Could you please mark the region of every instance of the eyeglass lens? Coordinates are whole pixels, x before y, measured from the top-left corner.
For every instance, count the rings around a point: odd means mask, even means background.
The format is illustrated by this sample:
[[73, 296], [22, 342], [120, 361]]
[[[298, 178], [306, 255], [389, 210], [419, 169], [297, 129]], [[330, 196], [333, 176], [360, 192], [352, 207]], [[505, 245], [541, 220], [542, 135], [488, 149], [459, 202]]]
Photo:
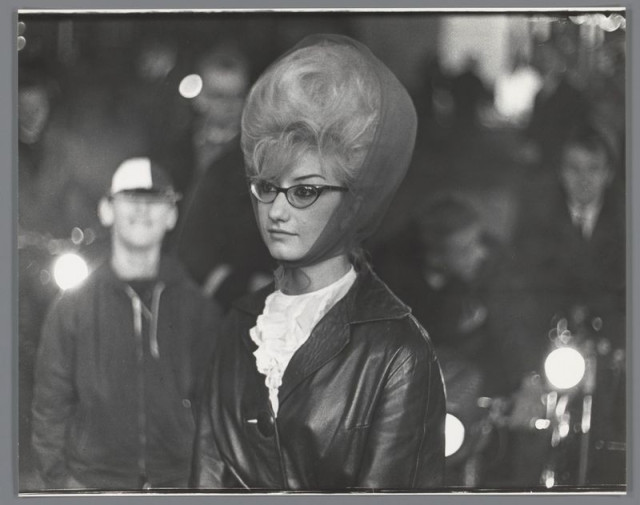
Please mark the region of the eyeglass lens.
[[251, 183], [251, 190], [258, 200], [264, 203], [272, 203], [276, 198], [278, 193], [284, 192], [288, 202], [293, 206], [297, 208], [301, 208], [308, 207], [316, 201], [322, 192], [322, 189], [309, 185], [297, 185], [286, 188], [280, 188], [272, 184], [262, 181]]

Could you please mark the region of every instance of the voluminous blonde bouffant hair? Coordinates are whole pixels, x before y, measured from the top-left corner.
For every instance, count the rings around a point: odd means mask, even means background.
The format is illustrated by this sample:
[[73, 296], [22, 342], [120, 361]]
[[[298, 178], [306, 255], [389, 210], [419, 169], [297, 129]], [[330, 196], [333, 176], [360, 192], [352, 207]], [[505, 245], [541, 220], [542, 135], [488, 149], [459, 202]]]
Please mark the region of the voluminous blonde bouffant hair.
[[358, 51], [347, 45], [328, 43], [301, 48], [279, 60], [263, 74], [251, 90], [242, 117], [242, 145], [248, 178], [275, 179], [280, 176], [305, 154], [317, 155], [323, 169], [348, 186], [354, 179], [374, 138], [380, 112], [380, 84], [375, 74], [363, 61]]

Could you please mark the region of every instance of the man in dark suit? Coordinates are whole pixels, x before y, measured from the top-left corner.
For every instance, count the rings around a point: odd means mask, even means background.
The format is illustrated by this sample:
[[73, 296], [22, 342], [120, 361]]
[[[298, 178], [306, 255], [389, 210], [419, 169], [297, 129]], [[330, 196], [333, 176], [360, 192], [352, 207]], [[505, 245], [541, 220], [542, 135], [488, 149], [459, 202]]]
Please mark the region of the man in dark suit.
[[[508, 355], [508, 374], [512, 383], [520, 378], [525, 383], [530, 372], [543, 377], [542, 368], [544, 357], [550, 350], [549, 332], [558, 320], [565, 318], [571, 332], [591, 338], [595, 344], [598, 364], [591, 419], [591, 444], [587, 482], [599, 484], [624, 484], [625, 410], [625, 381], [624, 360], [626, 333], [626, 264], [625, 197], [622, 166], [616, 149], [605, 129], [592, 123], [585, 123], [567, 131], [561, 147], [555, 182], [542, 186], [544, 191], [528, 191], [521, 201], [521, 212], [514, 237], [513, 262], [505, 276], [510, 286], [501, 306], [503, 312], [501, 334], [504, 355]], [[525, 472], [515, 476], [522, 485], [536, 485], [540, 475], [535, 456], [528, 455]], [[527, 437], [522, 445], [530, 450], [533, 444]]]
[[[624, 345], [625, 277], [626, 273], [625, 196], [617, 152], [603, 129], [587, 124], [571, 129], [562, 148], [556, 183], [545, 187], [543, 194], [531, 192], [522, 200], [522, 210], [515, 237], [515, 257], [526, 289], [537, 296], [541, 306], [554, 304], [553, 312], [568, 312], [573, 306], [582, 305], [601, 317], [609, 314], [609, 338]], [[548, 324], [553, 314], [549, 313], [549, 319], [540, 323]]]

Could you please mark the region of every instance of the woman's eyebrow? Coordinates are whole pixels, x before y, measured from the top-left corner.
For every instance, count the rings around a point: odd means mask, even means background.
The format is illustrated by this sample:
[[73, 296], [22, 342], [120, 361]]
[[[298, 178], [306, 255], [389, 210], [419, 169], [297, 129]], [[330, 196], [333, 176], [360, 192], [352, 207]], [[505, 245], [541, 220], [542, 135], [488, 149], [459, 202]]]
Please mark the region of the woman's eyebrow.
[[307, 179], [316, 178], [322, 178], [320, 179], [326, 180], [325, 176], [321, 174], [314, 174], [316, 173], [312, 174], [301, 175], [293, 178], [293, 181], [302, 181]]

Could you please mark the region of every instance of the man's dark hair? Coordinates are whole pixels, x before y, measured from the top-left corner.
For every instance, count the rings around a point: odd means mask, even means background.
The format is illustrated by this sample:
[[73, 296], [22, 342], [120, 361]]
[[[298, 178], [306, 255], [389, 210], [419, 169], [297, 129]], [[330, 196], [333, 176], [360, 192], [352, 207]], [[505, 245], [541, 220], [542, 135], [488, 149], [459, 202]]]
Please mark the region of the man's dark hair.
[[450, 236], [479, 222], [479, 216], [470, 203], [460, 196], [453, 194], [447, 194], [432, 200], [422, 207], [419, 214], [415, 216], [417, 231], [424, 246], [434, 252], [441, 251]]
[[615, 142], [613, 134], [605, 127], [598, 125], [594, 122], [588, 122], [573, 126], [567, 134], [564, 144], [564, 148], [572, 146], [578, 146], [593, 152], [601, 150], [604, 151], [611, 167], [615, 166], [619, 158], [619, 149]]

